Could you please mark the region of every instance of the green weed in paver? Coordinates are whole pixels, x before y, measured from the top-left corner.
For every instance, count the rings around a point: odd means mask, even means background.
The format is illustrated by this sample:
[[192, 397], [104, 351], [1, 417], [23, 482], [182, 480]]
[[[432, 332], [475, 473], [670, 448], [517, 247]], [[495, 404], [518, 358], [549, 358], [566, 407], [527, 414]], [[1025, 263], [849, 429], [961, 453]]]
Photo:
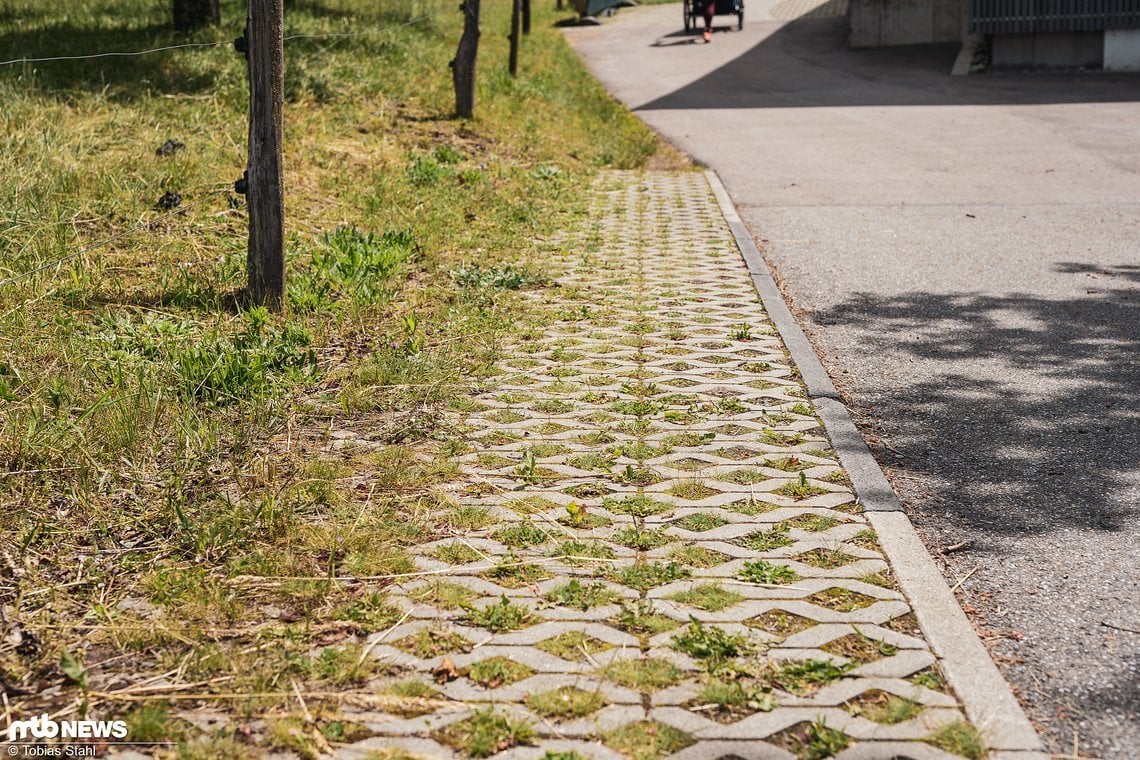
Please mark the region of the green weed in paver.
[[984, 742], [976, 729], [965, 722], [957, 722], [942, 726], [927, 737], [925, 741], [945, 751], [973, 760], [981, 760], [987, 755], [987, 749]]
[[567, 462], [567, 464], [578, 469], [595, 472], [609, 472], [614, 464], [614, 459], [606, 454], [596, 453], [592, 453], [570, 458]]
[[947, 689], [945, 681], [936, 667], [932, 667], [923, 670], [913, 675], [907, 680], [916, 685], [932, 690], [942, 692], [946, 692]]
[[461, 531], [473, 531], [489, 526], [499, 519], [486, 508], [474, 506], [459, 506], [450, 513], [449, 518], [450, 525]]
[[667, 544], [676, 540], [659, 530], [653, 530], [639, 529], [635, 527], [628, 527], [615, 532], [611, 539], [615, 543], [633, 549], [641, 551], [647, 551]]
[[794, 753], [798, 760], [825, 760], [834, 756], [848, 747], [851, 739], [838, 730], [827, 727], [821, 718], [814, 723], [802, 722], [783, 730], [768, 738], [768, 741]]
[[331, 613], [330, 618], [334, 620], [347, 620], [359, 624], [365, 629], [378, 630], [392, 625], [401, 617], [402, 613], [399, 609], [388, 603], [386, 596], [378, 592], [371, 592], [336, 609]]
[[503, 685], [513, 683], [528, 677], [534, 673], [533, 669], [521, 663], [516, 662], [505, 657], [497, 656], [474, 663], [468, 668], [465, 674], [470, 680], [484, 687], [493, 689]]
[[603, 515], [595, 514], [588, 511], [586, 505], [573, 502], [565, 506], [565, 516], [558, 518], [557, 523], [577, 529], [589, 530], [594, 528], [608, 526], [613, 522]]
[[664, 563], [642, 563], [612, 571], [608, 576], [622, 584], [640, 591], [647, 591], [653, 588], [690, 576], [692, 572], [674, 562]]
[[790, 693], [802, 696], [813, 693], [823, 686], [840, 679], [848, 672], [857, 666], [852, 663], [838, 665], [829, 660], [815, 659], [804, 661], [784, 661], [767, 665], [758, 675], [758, 679], [764, 683]]
[[465, 619], [472, 624], [484, 628], [493, 633], [501, 633], [520, 629], [539, 622], [539, 618], [527, 608], [513, 603], [504, 595], [499, 603], [480, 609], [470, 609]]
[[691, 736], [671, 726], [653, 721], [641, 721], [612, 731], [605, 735], [604, 742], [610, 747], [633, 760], [657, 760], [677, 752], [695, 743]]
[[483, 576], [506, 588], [514, 589], [533, 584], [551, 577], [551, 573], [541, 565], [535, 563], [522, 560], [512, 552], [500, 558], [500, 562], [497, 566], [484, 573]]
[[757, 531], [735, 539], [733, 543], [756, 552], [768, 552], [792, 544], [793, 540], [788, 535], [788, 526], [781, 524], [768, 531]]
[[602, 668], [601, 673], [604, 677], [629, 688], [647, 691], [654, 691], [671, 686], [682, 680], [682, 672], [672, 663], [659, 657], [616, 661]]
[[556, 719], [581, 718], [605, 706], [605, 699], [598, 693], [585, 691], [573, 686], [564, 686], [547, 692], [529, 695], [526, 699], [527, 706], [536, 713], [544, 717]]
[[673, 645], [675, 649], [688, 655], [694, 659], [703, 661], [710, 672], [717, 670], [719, 666], [728, 660], [750, 653], [754, 648], [749, 642], [747, 636], [728, 632], [721, 628], [703, 623], [691, 617], [689, 624], [684, 631], [673, 638]]
[[537, 496], [531, 496], [520, 499], [512, 500], [505, 505], [507, 508], [520, 514], [527, 515], [549, 511], [561, 507], [558, 503], [546, 498]]
[[776, 585], [792, 583], [800, 579], [797, 573], [785, 566], [774, 564], [760, 560], [745, 563], [742, 569], [735, 576], [740, 580], [752, 583], [771, 585]]
[[603, 505], [608, 511], [631, 515], [635, 517], [645, 517], [668, 511], [675, 508], [673, 505], [655, 500], [643, 494], [629, 497], [619, 498], [614, 497], [605, 499]]
[[756, 687], [743, 680], [731, 678], [709, 677], [690, 709], [700, 706], [715, 705], [717, 709], [711, 713], [711, 717], [728, 722], [734, 722], [745, 715], [755, 712], [769, 712], [777, 707], [777, 701], [771, 691], [761, 687]]
[[672, 524], [677, 527], [690, 532], [703, 532], [717, 528], [729, 523], [728, 520], [716, 514], [707, 512], [698, 512], [687, 515]]
[[785, 433], [772, 430], [767, 430], [762, 433], [760, 439], [763, 443], [774, 446], [785, 447], [789, 447], [798, 445], [803, 442], [803, 435], [799, 433]]
[[541, 760], [587, 760], [576, 751], [555, 751], [551, 750], [544, 753]]
[[716, 583], [706, 583], [683, 592], [676, 593], [667, 598], [699, 609], [712, 612], [720, 611], [743, 601], [744, 597], [726, 589]]
[[643, 599], [631, 604], [622, 604], [620, 611], [610, 620], [611, 624], [620, 630], [636, 635], [655, 635], [675, 628], [680, 624], [671, 618], [657, 613], [651, 601]]
[[549, 538], [546, 532], [530, 521], [509, 524], [492, 534], [492, 538], [510, 547], [525, 548], [542, 543]]
[[845, 703], [845, 708], [853, 715], [864, 717], [872, 721], [886, 725], [892, 725], [909, 720], [918, 716], [924, 708], [918, 703], [874, 688]]
[[565, 585], [559, 587], [547, 593], [545, 599], [552, 603], [585, 611], [593, 607], [610, 604], [621, 598], [619, 594], [603, 583], [597, 582], [584, 586], [579, 579], [572, 579]]
[[799, 480], [787, 483], [774, 491], [778, 493], [797, 501], [804, 500], [819, 495], [830, 493], [827, 489], [809, 483], [805, 475], [802, 471], [799, 476]]
[[647, 487], [663, 481], [663, 477], [659, 475], [650, 468], [646, 467], [635, 467], [632, 465], [627, 465], [624, 469], [619, 471], [614, 477], [618, 481], [630, 485], [640, 487]]
[[588, 660], [592, 655], [612, 649], [613, 645], [590, 636], [581, 631], [569, 631], [539, 642], [535, 645], [538, 649], [565, 660], [577, 662]]
[[439, 742], [471, 758], [485, 758], [515, 746], [531, 744], [534, 737], [533, 729], [528, 725], [497, 712], [492, 706], [482, 710], [476, 710], [470, 718], [437, 730], [431, 735]]

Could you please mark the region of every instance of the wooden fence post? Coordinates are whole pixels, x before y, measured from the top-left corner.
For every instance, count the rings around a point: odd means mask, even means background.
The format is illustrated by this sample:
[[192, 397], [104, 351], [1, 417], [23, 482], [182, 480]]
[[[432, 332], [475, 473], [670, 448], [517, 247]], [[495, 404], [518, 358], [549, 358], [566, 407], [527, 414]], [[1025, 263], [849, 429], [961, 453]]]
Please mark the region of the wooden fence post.
[[283, 0], [248, 0], [246, 39], [250, 92], [250, 114], [247, 176], [245, 180], [249, 218], [249, 243], [247, 256], [248, 292], [252, 302], [278, 308], [283, 297], [285, 273], [284, 250], [284, 194], [282, 170], [284, 62], [283, 23]]
[[520, 26], [521, 0], [513, 0], [512, 4], [511, 27], [509, 38], [510, 43], [509, 62], [509, 72], [512, 77], [517, 76], [520, 38]]
[[460, 7], [465, 14], [464, 29], [455, 58], [451, 63], [456, 97], [456, 114], [463, 118], [472, 118], [474, 109], [475, 96], [476, 62], [480, 32], [479, 23], [480, 0], [465, 0]]
[[522, 0], [522, 31], [523, 35], [529, 35], [531, 31], [531, 0]]

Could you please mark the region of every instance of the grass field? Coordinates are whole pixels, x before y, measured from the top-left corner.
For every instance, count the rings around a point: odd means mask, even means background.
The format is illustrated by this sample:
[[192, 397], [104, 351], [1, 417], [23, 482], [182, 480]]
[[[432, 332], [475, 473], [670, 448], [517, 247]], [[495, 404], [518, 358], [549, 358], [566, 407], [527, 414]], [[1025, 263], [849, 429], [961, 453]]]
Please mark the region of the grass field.
[[[555, 29], [553, 3], [536, 5], [534, 33], [524, 40], [520, 78], [506, 77], [507, 3], [484, 1], [476, 120], [454, 120], [449, 68], [463, 19], [452, 0], [295, 0], [287, 14], [287, 35], [368, 32], [348, 38], [299, 38], [287, 42], [286, 142], [289, 287], [283, 313], [238, 308], [244, 276], [246, 210], [230, 189], [244, 167], [247, 95], [243, 60], [228, 46], [190, 48], [138, 57], [20, 64], [0, 68], [0, 609], [0, 685], [9, 719], [37, 713], [127, 717], [135, 740], [177, 740], [179, 757], [245, 756], [255, 743], [313, 753], [335, 735], [314, 734], [293, 716], [294, 692], [351, 694], [375, 674], [357, 635], [390, 626], [399, 616], [384, 600], [382, 577], [412, 568], [400, 546], [428, 541], [473, 518], [434, 489], [455, 472], [447, 457], [466, 444], [441, 421], [447, 405], [463, 405], [508, 334], [540, 330], [549, 313], [525, 291], [559, 286], [539, 255], [557, 229], [583, 223], [585, 187], [598, 167], [638, 167], [666, 148], [590, 79]], [[74, 55], [233, 39], [241, 29], [245, 4], [223, 0], [224, 25], [182, 38], [169, 31], [166, 3], [148, 0], [0, 0], [0, 59]], [[192, 727], [176, 711], [205, 703], [239, 717], [278, 715], [258, 737]], [[335, 449], [344, 430], [371, 440], [371, 448]], [[166, 192], [182, 196], [174, 211], [157, 207]], [[169, 156], [155, 153], [170, 138], [185, 145]], [[334, 583], [344, 576], [382, 578], [370, 583]]]

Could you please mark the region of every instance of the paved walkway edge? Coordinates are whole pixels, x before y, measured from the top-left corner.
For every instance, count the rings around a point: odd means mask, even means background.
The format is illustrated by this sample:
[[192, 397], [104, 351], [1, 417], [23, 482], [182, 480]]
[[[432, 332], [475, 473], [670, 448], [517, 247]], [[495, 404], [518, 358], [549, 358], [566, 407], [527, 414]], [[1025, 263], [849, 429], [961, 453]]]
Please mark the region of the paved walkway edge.
[[930, 644], [943, 666], [945, 675], [959, 697], [968, 716], [995, 753], [1015, 752], [1018, 760], [1045, 758], [1040, 739], [938, 570], [850, 416], [806, 336], [786, 304], [767, 265], [716, 172], [708, 170], [704, 173], [730, 228], [764, 306], [800, 372], [817, 411], [886, 554]]

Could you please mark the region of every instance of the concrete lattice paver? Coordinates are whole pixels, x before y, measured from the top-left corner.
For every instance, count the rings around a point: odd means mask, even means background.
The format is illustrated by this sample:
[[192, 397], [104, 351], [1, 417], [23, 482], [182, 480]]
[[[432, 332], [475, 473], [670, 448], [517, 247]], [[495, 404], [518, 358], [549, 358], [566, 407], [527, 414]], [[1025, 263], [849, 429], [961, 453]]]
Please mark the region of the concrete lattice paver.
[[953, 757], [920, 740], [946, 724], [964, 720], [859, 508], [777, 334], [768, 321], [706, 179], [700, 174], [606, 174], [597, 186], [594, 224], [562, 242], [550, 265], [561, 269], [559, 295], [559, 322], [509, 350], [496, 383], [457, 423], [467, 429], [473, 450], [460, 456], [464, 473], [455, 498], [492, 516], [484, 528], [413, 548], [421, 574], [389, 590], [406, 615], [400, 624], [372, 641], [372, 653], [427, 683], [439, 694], [355, 717], [376, 735], [343, 751], [398, 747], [430, 757], [464, 756], [464, 722], [488, 707], [533, 729], [532, 744], [505, 749], [504, 758], [576, 751], [583, 757], [616, 757], [621, 749], [681, 758], [791, 758], [804, 751], [808, 724], [826, 725], [839, 758]]

